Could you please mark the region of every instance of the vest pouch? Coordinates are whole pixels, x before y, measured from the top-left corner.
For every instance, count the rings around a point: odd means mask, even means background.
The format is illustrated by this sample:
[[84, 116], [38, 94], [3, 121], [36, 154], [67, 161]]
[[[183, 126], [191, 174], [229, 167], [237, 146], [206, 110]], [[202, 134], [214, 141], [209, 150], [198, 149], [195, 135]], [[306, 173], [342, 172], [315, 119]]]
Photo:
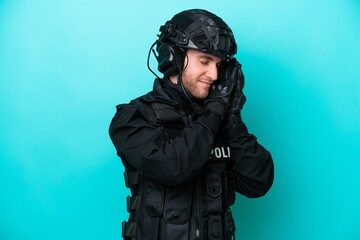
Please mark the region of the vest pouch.
[[164, 187], [161, 185], [150, 180], [148, 180], [146, 186], [146, 193], [145, 206], [148, 216], [155, 217], [159, 217], [161, 216], [163, 212], [164, 202]]
[[207, 176], [207, 193], [208, 197], [207, 198], [208, 210], [209, 214], [217, 214], [215, 215], [221, 214], [223, 209], [222, 198], [222, 194], [223, 190], [222, 185], [221, 176], [216, 173], [208, 173]]
[[207, 205], [209, 217], [208, 228], [209, 230], [208, 235], [208, 239], [213, 240], [223, 240], [223, 229], [222, 216], [221, 216], [223, 208], [222, 199], [222, 193], [223, 191], [221, 177], [218, 173], [214, 172], [213, 173], [209, 172], [207, 175]]
[[148, 179], [146, 179], [145, 199], [144, 204], [145, 206], [143, 218], [141, 225], [141, 230], [138, 232], [139, 234], [136, 239], [149, 240], [158, 240], [159, 238], [160, 220], [163, 212], [164, 200], [164, 187], [161, 185]]
[[220, 176], [216, 173], [208, 173], [207, 178], [207, 190], [208, 196], [213, 197], [211, 198], [216, 198], [220, 196], [222, 192], [222, 184]]
[[236, 185], [234, 173], [231, 171], [225, 171], [224, 174], [225, 181], [226, 195], [225, 193], [226, 201], [226, 202], [229, 208], [231, 206], [235, 203], [236, 196], [235, 189], [235, 183]]
[[169, 186], [166, 188], [166, 192], [164, 212], [164, 218], [166, 223], [175, 224], [184, 224], [189, 222], [190, 217], [191, 213], [191, 209], [193, 189], [193, 183], [188, 183], [178, 186]]

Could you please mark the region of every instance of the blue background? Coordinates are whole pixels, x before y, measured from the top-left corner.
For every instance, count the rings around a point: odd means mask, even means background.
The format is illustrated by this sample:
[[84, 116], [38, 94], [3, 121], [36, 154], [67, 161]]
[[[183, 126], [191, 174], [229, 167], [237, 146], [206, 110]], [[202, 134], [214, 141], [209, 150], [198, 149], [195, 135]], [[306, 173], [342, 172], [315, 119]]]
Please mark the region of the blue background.
[[243, 111], [243, 117], [249, 129], [272, 153], [276, 168], [275, 182], [269, 193], [264, 198], [248, 199], [239, 194], [233, 210], [236, 220], [237, 238], [250, 240], [273, 239], [360, 239], [360, 173], [359, 152], [360, 140], [360, 3], [354, 0], [240, 1], [236, 0], [218, 1], [117, 1], [113, 0], [95, 1], [73, 0], [56, 1], [34, 0], [0, 0], [0, 240], [120, 239], [121, 223], [126, 217], [125, 198], [129, 193], [123, 183], [123, 168], [107, 133], [109, 123], [114, 113], [116, 104], [126, 102], [151, 90], [154, 77], [146, 68], [146, 59], [149, 48], [156, 38], [159, 26], [179, 11], [190, 8], [205, 8], [219, 15], [233, 28], [238, 44], [237, 57], [242, 64], [246, 78], [245, 93], [248, 99]]

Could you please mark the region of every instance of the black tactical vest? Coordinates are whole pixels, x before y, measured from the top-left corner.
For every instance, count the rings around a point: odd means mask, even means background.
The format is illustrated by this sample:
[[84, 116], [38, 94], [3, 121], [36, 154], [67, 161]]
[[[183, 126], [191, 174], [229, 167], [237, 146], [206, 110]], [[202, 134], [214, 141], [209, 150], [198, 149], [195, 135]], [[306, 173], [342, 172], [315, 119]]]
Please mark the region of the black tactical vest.
[[[128, 221], [123, 223], [122, 235], [124, 239], [159, 240], [178, 240], [209, 239], [213, 240], [234, 239], [235, 227], [229, 207], [235, 202], [234, 177], [232, 169], [230, 146], [220, 134], [216, 143], [209, 155], [209, 161], [194, 179], [176, 186], [166, 186], [143, 176], [134, 169], [126, 169], [124, 174], [126, 186], [131, 189], [131, 196], [127, 197], [127, 209], [130, 214]], [[190, 124], [192, 117], [186, 115], [183, 111], [178, 111], [172, 106], [155, 101], [147, 102], [141, 98], [131, 101], [151, 124], [161, 129], [164, 139], [171, 143], [173, 139], [179, 135], [182, 129]]]

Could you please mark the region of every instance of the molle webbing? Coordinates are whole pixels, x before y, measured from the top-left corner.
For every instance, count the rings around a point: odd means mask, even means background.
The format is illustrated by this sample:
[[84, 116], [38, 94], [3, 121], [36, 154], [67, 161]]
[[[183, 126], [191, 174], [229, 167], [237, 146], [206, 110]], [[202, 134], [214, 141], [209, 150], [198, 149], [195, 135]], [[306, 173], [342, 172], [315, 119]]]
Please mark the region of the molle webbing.
[[126, 198], [127, 204], [127, 211], [130, 213], [136, 211], [140, 209], [141, 197], [142, 196], [129, 196]]
[[125, 171], [124, 174], [124, 178], [126, 187], [131, 188], [132, 188], [139, 184], [140, 182], [141, 181], [139, 172], [135, 171]]
[[124, 222], [126, 221], [122, 222], [122, 237], [125, 239], [136, 239], [137, 229], [137, 223], [133, 222]]
[[[134, 213], [140, 209], [141, 197], [138, 195], [134, 195], [132, 196], [128, 196], [126, 199], [127, 206], [127, 210], [130, 214], [130, 217], [128, 222], [124, 221], [122, 224], [122, 237], [125, 239], [137, 239], [138, 225], [137, 223], [132, 221], [132, 214]], [[138, 191], [134, 191], [140, 183], [141, 182], [141, 178], [139, 172], [135, 171], [125, 171], [124, 174], [124, 179], [126, 187], [130, 188], [131, 192], [134, 193]]]

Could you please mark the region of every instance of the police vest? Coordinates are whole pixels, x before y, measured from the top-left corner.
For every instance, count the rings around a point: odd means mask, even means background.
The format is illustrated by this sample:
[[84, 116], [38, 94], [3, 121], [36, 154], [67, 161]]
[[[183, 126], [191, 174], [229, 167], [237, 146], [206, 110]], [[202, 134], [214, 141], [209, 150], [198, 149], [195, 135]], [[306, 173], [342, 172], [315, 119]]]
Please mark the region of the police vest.
[[[208, 163], [195, 179], [177, 186], [166, 186], [143, 176], [138, 171], [131, 169], [126, 169], [124, 174], [126, 186], [131, 189], [131, 196], [127, 196], [127, 209], [130, 214], [128, 221], [122, 223], [122, 235], [124, 239], [159, 240], [180, 240], [209, 239], [213, 240], [234, 239], [235, 235], [235, 225], [229, 207], [235, 202], [235, 182], [231, 167], [228, 163], [231, 158], [230, 148], [225, 140], [219, 136], [219, 140], [211, 150]], [[132, 102], [151, 124], [161, 129], [165, 140], [170, 142], [174, 138], [179, 135], [182, 129], [190, 124], [191, 119], [183, 113], [166, 104], [155, 102], [145, 102], [139, 98]]]

